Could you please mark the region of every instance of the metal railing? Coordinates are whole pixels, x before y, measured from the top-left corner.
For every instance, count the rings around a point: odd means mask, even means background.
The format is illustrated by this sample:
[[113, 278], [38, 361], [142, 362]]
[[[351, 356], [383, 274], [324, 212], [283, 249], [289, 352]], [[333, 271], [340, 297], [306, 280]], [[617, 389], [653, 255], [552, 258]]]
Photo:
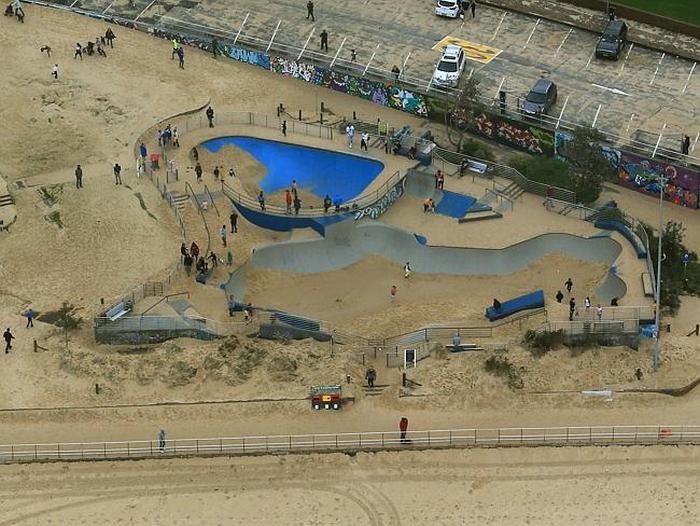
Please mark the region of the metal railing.
[[639, 319], [601, 320], [595, 318], [585, 319], [586, 320], [577, 319], [573, 321], [550, 321], [545, 324], [544, 328], [549, 331], [562, 331], [568, 335], [576, 335], [591, 334], [595, 335], [606, 334], [638, 334], [640, 324]]
[[634, 426], [551, 427], [529, 428], [479, 428], [408, 431], [404, 439], [398, 431], [256, 436], [120, 441], [20, 444], [0, 444], [0, 463], [41, 461], [53, 461], [149, 458], [183, 456], [247, 455], [352, 451], [486, 447], [618, 445], [676, 445], [683, 444], [694, 445], [700, 443], [700, 425], [640, 425]]
[[[258, 126], [281, 131], [283, 119], [278, 116], [246, 111], [219, 112], [215, 115], [214, 122], [217, 127], [243, 125]], [[297, 134], [329, 140], [333, 140], [336, 130], [331, 126], [325, 124], [301, 122], [297, 120], [287, 120], [286, 134]], [[208, 121], [204, 114], [183, 116], [178, 119], [178, 127], [185, 132], [203, 128], [209, 128]]]

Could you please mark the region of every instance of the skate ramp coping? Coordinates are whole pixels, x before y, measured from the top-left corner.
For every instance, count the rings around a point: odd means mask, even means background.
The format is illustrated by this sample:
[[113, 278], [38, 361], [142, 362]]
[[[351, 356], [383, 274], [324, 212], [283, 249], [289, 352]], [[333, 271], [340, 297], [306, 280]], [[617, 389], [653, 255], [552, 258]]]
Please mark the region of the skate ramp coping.
[[492, 306], [488, 307], [485, 314], [489, 321], [494, 321], [505, 318], [511, 315], [524, 310], [536, 309], [543, 308], [545, 304], [545, 299], [543, 290], [539, 290], [502, 302], [501, 307], [497, 310]]

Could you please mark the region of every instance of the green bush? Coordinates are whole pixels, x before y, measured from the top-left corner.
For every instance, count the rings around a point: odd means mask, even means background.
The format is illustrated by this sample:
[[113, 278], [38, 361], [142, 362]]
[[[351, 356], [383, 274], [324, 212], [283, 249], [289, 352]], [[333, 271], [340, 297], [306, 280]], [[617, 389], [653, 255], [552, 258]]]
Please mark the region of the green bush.
[[485, 370], [495, 375], [506, 379], [508, 387], [512, 389], [522, 389], [524, 386], [524, 382], [521, 375], [522, 369], [513, 365], [506, 356], [493, 355], [485, 360], [484, 365]]
[[479, 141], [472, 139], [468, 139], [462, 143], [462, 153], [466, 155], [489, 161], [495, 161], [495, 155], [490, 147]]
[[544, 356], [548, 352], [552, 350], [557, 346], [562, 344], [564, 340], [564, 335], [563, 330], [551, 331], [541, 331], [529, 330], [525, 333], [524, 342], [528, 347], [533, 355], [533, 356], [538, 357]]

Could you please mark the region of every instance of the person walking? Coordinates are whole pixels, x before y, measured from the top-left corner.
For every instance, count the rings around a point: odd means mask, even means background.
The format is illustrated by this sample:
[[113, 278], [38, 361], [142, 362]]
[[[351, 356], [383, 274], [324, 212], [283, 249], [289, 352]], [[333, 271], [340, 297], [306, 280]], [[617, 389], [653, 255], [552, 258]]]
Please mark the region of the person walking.
[[183, 262], [188, 255], [188, 251], [185, 243], [183, 242], [181, 245], [180, 250], [182, 258], [183, 256]]
[[361, 150], [367, 152], [368, 150], [368, 145], [369, 135], [366, 131], [361, 134]]
[[206, 116], [208, 120], [209, 127], [212, 128], [214, 127], [213, 118], [214, 120], [214, 111], [212, 107], [210, 106], [209, 105], [206, 111]]
[[218, 166], [215, 166], [214, 171], [213, 169], [213, 174], [216, 180], [219, 181], [220, 177], [220, 170]]
[[55, 80], [56, 79], [57, 81], [59, 72], [59, 68], [58, 64], [54, 64], [52, 68], [52, 74]]
[[166, 432], [164, 429], [160, 429], [158, 436], [159, 449], [161, 453], [165, 453], [166, 447]]
[[179, 61], [179, 67], [180, 69], [184, 69], [184, 49], [183, 47], [179, 47], [177, 53], [177, 54]]
[[197, 162], [194, 170], [196, 175], [197, 183], [201, 182], [203, 171], [203, 170], [200, 163], [198, 162]]
[[180, 48], [180, 45], [174, 37], [171, 41], [172, 45], [171, 61], [172, 59], [173, 61], [175, 57], [178, 53], [178, 49]]
[[306, 19], [308, 20], [309, 18], [314, 22], [315, 22], [314, 11], [314, 5], [313, 1], [309, 0], [307, 4], [307, 15]]
[[262, 211], [264, 211], [266, 210], [265, 205], [265, 201], [264, 194], [262, 190], [260, 190], [260, 191], [257, 198], [259, 204]]
[[118, 163], [114, 163], [113, 170], [115, 178], [115, 185], [120, 185], [122, 184], [121, 173], [121, 167]]
[[399, 424], [400, 434], [400, 441], [403, 443], [407, 442], [406, 435], [407, 435], [408, 423], [409, 423], [407, 417], [403, 416], [400, 420]]
[[297, 197], [295, 197], [294, 200], [294, 205], [295, 215], [299, 215], [299, 211], [301, 207], [301, 200]]
[[392, 285], [392, 286], [390, 289], [390, 299], [393, 303], [395, 301], [397, 293], [397, 289], [398, 290], [396, 285]]
[[222, 241], [223, 246], [227, 248], [227, 229], [225, 224], [223, 224], [220, 230], [220, 234]]
[[475, 12], [476, 4], [476, 0], [471, 0], [470, 9], [471, 9], [472, 17], [473, 18], [475, 18]]
[[287, 121], [285, 120], [283, 120], [281, 126], [281, 130], [284, 136], [286, 137], [287, 133]]
[[212, 45], [211, 43], [213, 58], [214, 56], [215, 60], [219, 52], [219, 44], [217, 40], [217, 39], [214, 38], [212, 41]]
[[177, 128], [173, 128], [172, 133], [172, 143], [174, 147], [178, 148], [180, 147], [179, 140], [179, 134]]
[[33, 323], [34, 314], [32, 309], [30, 307], [25, 313], [25, 315], [27, 319], [27, 323], [26, 328], [28, 329], [34, 326]]
[[555, 297], [558, 303], [562, 303], [562, 301], [564, 297], [563, 293], [559, 289]]
[[374, 388], [375, 381], [377, 376], [376, 370], [372, 367], [371, 367], [367, 369], [365, 376], [369, 388]]
[[332, 204], [332, 200], [328, 194], [326, 194], [323, 201], [324, 214], [327, 214]]
[[83, 187], [82, 181], [83, 173], [82, 169], [80, 164], [78, 164], [75, 170], [76, 186], [79, 189]]
[[295, 179], [293, 180], [292, 181], [291, 190], [294, 198], [297, 198], [298, 196], [298, 183]]
[[12, 348], [12, 344], [11, 343], [14, 338], [15, 340], [15, 338], [12, 334], [10, 328], [7, 328], [5, 332], [3, 333], [3, 337], [6, 343], [5, 348], [5, 352], [7, 355]]
[[437, 184], [438, 184], [437, 188], [443, 190], [444, 190], [444, 184], [445, 178], [444, 174], [445, 173], [440, 170], [438, 171]]
[[603, 313], [603, 309], [601, 305], [599, 303], [596, 308], [596, 314], [598, 321], [601, 321], [602, 319]]
[[569, 321], [573, 321], [575, 310], [576, 305], [575, 298], [571, 297], [569, 304]]
[[391, 70], [395, 77], [395, 82], [398, 84], [401, 71], [399, 67], [396, 65], [394, 65]]
[[328, 51], [328, 34], [326, 30], [325, 29], [321, 32], [320, 37], [320, 42], [321, 50], [324, 51], [322, 50]]
[[293, 202], [292, 195], [289, 189], [286, 189], [285, 192], [286, 214], [291, 214], [291, 210]]
[[351, 62], [356, 62], [357, 60], [357, 53], [355, 49], [351, 49]]
[[347, 126], [346, 130], [348, 145], [348, 146], [351, 150], [353, 146], [355, 129], [353, 125], [351, 124]]
[[80, 43], [76, 43], [74, 54], [74, 59], [79, 58], [80, 58], [82, 62], [83, 57], [82, 52], [82, 47]]
[[412, 272], [412, 270], [410, 266], [410, 262], [407, 261], [404, 266], [403, 271], [404, 269], [404, 278], [407, 279], [409, 278]]
[[585, 299], [585, 310], [586, 314], [588, 314], [590, 310], [591, 304], [590, 296], [589, 298], [588, 295]]
[[145, 143], [142, 142], [140, 145], [139, 150], [140, 148], [140, 154], [143, 161], [145, 163], [147, 157], [148, 151], [146, 146]]
[[230, 214], [230, 218], [231, 232], [233, 233], [237, 233], [237, 224], [238, 214], [234, 211]]
[[569, 277], [564, 284], [568, 294], [571, 294], [571, 291], [573, 286], [573, 282], [571, 278]]
[[190, 253], [194, 260], [196, 261], [198, 258], [200, 251], [200, 250], [198, 246], [195, 241], [193, 241], [190, 247]]

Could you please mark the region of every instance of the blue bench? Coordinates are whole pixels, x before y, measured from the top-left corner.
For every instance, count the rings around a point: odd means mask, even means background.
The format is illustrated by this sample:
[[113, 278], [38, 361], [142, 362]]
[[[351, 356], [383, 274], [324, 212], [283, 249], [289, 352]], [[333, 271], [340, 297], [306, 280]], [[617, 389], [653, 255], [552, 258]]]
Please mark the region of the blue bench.
[[500, 310], [496, 311], [493, 306], [487, 307], [485, 315], [491, 321], [495, 321], [504, 318], [521, 311], [532, 309], [543, 308], [545, 299], [543, 290], [539, 290], [504, 302], [502, 302]]
[[130, 302], [120, 302], [107, 311], [105, 315], [110, 321], [114, 321], [118, 319], [123, 316], [131, 310], [132, 306]]
[[639, 237], [632, 231], [632, 229], [621, 221], [606, 219], [599, 219], [594, 222], [594, 227], [606, 230], [613, 230], [618, 232], [629, 241], [632, 245], [639, 258], [642, 259], [647, 257], [647, 251]]

